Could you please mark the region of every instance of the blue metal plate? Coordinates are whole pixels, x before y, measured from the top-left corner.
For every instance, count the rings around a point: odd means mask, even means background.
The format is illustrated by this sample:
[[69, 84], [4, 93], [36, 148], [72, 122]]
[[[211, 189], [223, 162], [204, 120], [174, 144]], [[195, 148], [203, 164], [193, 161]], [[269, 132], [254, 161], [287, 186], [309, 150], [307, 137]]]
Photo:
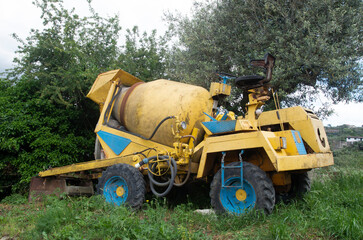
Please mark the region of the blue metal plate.
[[231, 132], [235, 130], [236, 120], [233, 120], [229, 121], [218, 121], [202, 122], [203, 125], [210, 131], [214, 134], [227, 132]]
[[131, 140], [129, 139], [118, 136], [104, 131], [100, 131], [96, 133], [98, 134], [98, 136], [107, 144], [116, 155], [118, 155], [130, 144]]
[[293, 130], [291, 130], [292, 135], [296, 145], [298, 152], [300, 155], [304, 155], [307, 154], [306, 150], [304, 145], [300, 134], [299, 131]]

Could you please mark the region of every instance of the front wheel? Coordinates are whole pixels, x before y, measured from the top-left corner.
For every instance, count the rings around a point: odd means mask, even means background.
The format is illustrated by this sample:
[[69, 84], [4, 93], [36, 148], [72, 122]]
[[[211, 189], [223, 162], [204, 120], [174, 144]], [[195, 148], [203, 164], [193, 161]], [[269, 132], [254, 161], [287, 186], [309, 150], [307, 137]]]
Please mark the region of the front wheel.
[[134, 167], [127, 164], [117, 164], [107, 168], [102, 174], [102, 177], [99, 178], [97, 186], [97, 193], [102, 194], [105, 198], [107, 202], [112, 203], [119, 206], [124, 204], [133, 208], [136, 209], [140, 208], [144, 201], [146, 191], [145, 182], [143, 176], [139, 170]]
[[[224, 177], [225, 185], [227, 187], [222, 188], [221, 175], [221, 169], [216, 173], [211, 184], [211, 189], [210, 194], [212, 207], [219, 213], [229, 212], [238, 215], [243, 214], [252, 209], [257, 209], [262, 210], [267, 214], [271, 213], [273, 209], [275, 201], [275, 192], [271, 180], [266, 176], [265, 172], [258, 167], [248, 162], [243, 162], [243, 189], [237, 186], [241, 186], [240, 173], [240, 169], [236, 168], [229, 169], [225, 169]], [[227, 166], [238, 166], [241, 162], [233, 162]]]

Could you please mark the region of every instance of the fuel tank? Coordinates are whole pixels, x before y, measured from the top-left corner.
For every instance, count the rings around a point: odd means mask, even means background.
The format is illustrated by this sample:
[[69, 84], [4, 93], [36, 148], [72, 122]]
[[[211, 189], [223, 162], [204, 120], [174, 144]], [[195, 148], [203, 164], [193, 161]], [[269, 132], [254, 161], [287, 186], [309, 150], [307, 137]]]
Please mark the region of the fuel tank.
[[[112, 114], [128, 131], [141, 135], [146, 138], [150, 137], [157, 125], [165, 118], [169, 116], [178, 116], [181, 121], [185, 121], [187, 125], [186, 129], [182, 130], [180, 135], [188, 135], [196, 128], [200, 129], [197, 139], [197, 143], [203, 138], [203, 131], [200, 122], [204, 121], [206, 116], [203, 112], [211, 114], [213, 103], [210, 93], [204, 88], [196, 86], [168, 80], [161, 79], [145, 83], [143, 82], [134, 83], [131, 87], [123, 87], [120, 94], [116, 98]], [[163, 123], [151, 140], [171, 147], [175, 139], [172, 133], [172, 126], [175, 125], [175, 120], [171, 119]]]

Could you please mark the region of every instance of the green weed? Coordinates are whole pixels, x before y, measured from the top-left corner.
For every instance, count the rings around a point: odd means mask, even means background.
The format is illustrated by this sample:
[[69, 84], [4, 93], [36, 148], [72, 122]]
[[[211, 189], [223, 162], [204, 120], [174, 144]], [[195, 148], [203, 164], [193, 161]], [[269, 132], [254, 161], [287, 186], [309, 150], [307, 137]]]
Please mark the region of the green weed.
[[26, 204], [28, 200], [26, 199], [28, 198], [20, 194], [13, 194], [11, 195], [6, 197], [2, 200], [1, 201], [2, 204], [10, 204], [15, 205]]
[[[267, 216], [257, 211], [253, 211], [243, 216], [221, 215], [202, 215], [194, 212], [202, 205], [198, 201], [194, 202], [190, 199], [180, 204], [171, 204], [167, 199], [149, 198], [140, 211], [132, 211], [125, 207], [116, 207], [106, 203], [101, 196], [71, 198], [64, 195], [62, 200], [54, 196], [47, 196], [41, 204], [37, 203], [27, 204], [25, 196], [13, 195], [4, 199], [0, 205], [0, 237], [7, 236], [23, 239], [363, 239], [363, 174], [361, 168], [356, 167], [361, 165], [361, 160], [351, 158], [360, 157], [361, 153], [340, 152], [336, 157], [337, 165], [332, 167], [314, 171], [315, 178], [311, 191], [301, 200], [293, 201], [287, 205], [280, 203], [276, 205], [273, 213]], [[345, 155], [349, 158], [344, 160]]]

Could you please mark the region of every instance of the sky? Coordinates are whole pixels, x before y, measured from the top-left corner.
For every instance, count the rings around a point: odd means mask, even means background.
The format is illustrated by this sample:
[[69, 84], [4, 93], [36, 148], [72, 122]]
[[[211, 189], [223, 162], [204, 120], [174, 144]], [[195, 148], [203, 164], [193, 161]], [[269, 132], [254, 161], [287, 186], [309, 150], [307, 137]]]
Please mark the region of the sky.
[[[118, 15], [123, 31], [136, 25], [138, 26], [140, 31], [144, 31], [151, 32], [154, 28], [161, 36], [167, 29], [167, 25], [163, 20], [164, 13], [168, 11], [173, 12], [177, 11], [181, 13], [190, 15], [194, 0], [113, 0], [92, 0], [92, 7], [103, 17]], [[40, 18], [41, 11], [32, 4], [32, 0], [0, 0], [0, 72], [12, 67], [12, 63], [18, 43], [11, 35], [15, 33], [23, 40], [29, 35], [30, 29], [38, 29], [42, 28], [42, 22]], [[324, 125], [330, 124], [334, 126], [345, 124], [359, 126], [363, 126], [363, 103], [355, 103], [345, 104], [341, 103], [333, 106], [335, 114], [323, 121]], [[88, 8], [86, 0], [64, 0], [64, 5], [69, 9], [74, 7], [79, 15], [84, 15], [88, 13]]]

